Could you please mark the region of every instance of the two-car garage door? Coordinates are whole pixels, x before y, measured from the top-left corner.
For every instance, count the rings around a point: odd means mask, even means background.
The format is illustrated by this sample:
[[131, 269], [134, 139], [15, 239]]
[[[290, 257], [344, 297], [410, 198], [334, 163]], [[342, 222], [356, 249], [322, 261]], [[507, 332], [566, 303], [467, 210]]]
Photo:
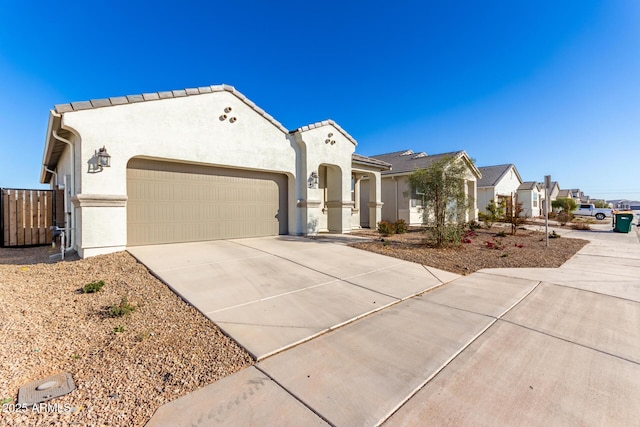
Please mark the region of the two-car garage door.
[[129, 246], [221, 239], [287, 234], [287, 177], [281, 174], [139, 159], [132, 159], [127, 167], [127, 238]]

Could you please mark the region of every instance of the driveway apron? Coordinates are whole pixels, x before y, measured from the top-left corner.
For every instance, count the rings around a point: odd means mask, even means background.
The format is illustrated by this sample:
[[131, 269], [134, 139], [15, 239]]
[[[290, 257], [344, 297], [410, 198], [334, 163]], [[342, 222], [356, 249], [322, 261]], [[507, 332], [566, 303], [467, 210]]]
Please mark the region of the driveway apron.
[[259, 360], [419, 293], [456, 278], [455, 274], [376, 254], [359, 250], [325, 239], [312, 239], [290, 236], [131, 247], [128, 251], [182, 297], [197, 308]]

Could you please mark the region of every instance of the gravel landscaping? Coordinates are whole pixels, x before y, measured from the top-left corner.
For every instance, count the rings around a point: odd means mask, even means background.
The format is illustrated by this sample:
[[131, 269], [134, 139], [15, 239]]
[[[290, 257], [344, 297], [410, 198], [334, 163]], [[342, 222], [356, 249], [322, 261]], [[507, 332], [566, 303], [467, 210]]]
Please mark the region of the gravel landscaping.
[[[581, 239], [561, 238], [550, 239], [550, 247], [546, 249], [545, 232], [518, 229], [515, 237], [509, 234], [510, 229], [495, 224], [491, 229], [479, 228], [467, 237], [467, 243], [439, 249], [430, 246], [426, 235], [418, 228], [411, 228], [408, 233], [381, 238], [378, 232], [370, 230], [360, 230], [352, 234], [374, 238], [376, 241], [350, 244], [354, 247], [426, 265], [459, 274], [466, 275], [485, 268], [559, 267], [589, 242]], [[507, 232], [504, 237], [500, 232]]]
[[[145, 424], [157, 408], [165, 403], [255, 363], [249, 355], [200, 313], [182, 300], [127, 253], [123, 252], [80, 260], [76, 258], [55, 263], [49, 261], [50, 247], [22, 249], [0, 249], [0, 329], [2, 333], [0, 389], [0, 399], [4, 404], [0, 424], [12, 426], [54, 425], [59, 426], [139, 426]], [[72, 393], [48, 402], [58, 404], [57, 410], [14, 412], [19, 386], [60, 372], [71, 372], [77, 387]], [[121, 317], [111, 317], [110, 308], [121, 302], [123, 296], [135, 310]], [[87, 284], [101, 280], [106, 283], [98, 293], [83, 293], [79, 290]]]

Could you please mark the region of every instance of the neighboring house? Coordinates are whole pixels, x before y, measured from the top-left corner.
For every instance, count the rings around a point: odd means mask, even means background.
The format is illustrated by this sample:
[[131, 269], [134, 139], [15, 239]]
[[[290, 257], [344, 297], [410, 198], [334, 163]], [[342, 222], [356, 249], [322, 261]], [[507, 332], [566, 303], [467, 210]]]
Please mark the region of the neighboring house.
[[577, 204], [584, 203], [590, 203], [590, 198], [589, 196], [584, 194], [580, 189], [571, 189], [570, 192], [571, 196]]
[[478, 168], [483, 177], [478, 182], [478, 193], [477, 197], [478, 203], [478, 207], [481, 212], [488, 213], [486, 209], [492, 199], [496, 204], [500, 203], [504, 198], [505, 201], [517, 193], [520, 186], [523, 182], [514, 164], [502, 164], [504, 165], [487, 166]]
[[556, 198], [556, 199], [561, 198], [573, 198], [571, 190], [559, 190], [557, 195]]
[[611, 207], [620, 210], [640, 210], [640, 201], [633, 201], [625, 199], [620, 199], [622, 200], [616, 200], [608, 201]]
[[517, 199], [519, 203], [522, 203], [522, 212], [520, 216], [528, 218], [538, 217], [543, 215], [544, 211], [542, 203], [543, 203], [545, 196], [544, 185], [533, 181], [529, 181], [521, 183], [517, 190]]
[[[557, 181], [552, 181], [550, 190], [548, 191], [549, 203], [549, 210], [552, 211], [552, 202], [558, 198], [561, 190]], [[544, 195], [540, 205], [541, 211], [541, 215], [545, 215], [545, 201], [546, 197]], [[542, 187], [544, 187], [544, 184], [540, 184]], [[544, 188], [543, 189], [546, 192]]]
[[[423, 221], [423, 196], [411, 191], [409, 184], [409, 176], [416, 170], [426, 168], [434, 162], [444, 158], [450, 157], [463, 162], [467, 167], [467, 173], [465, 179], [465, 191], [468, 196], [470, 204], [469, 208], [465, 214], [465, 222], [477, 218], [477, 200], [476, 182], [482, 176], [465, 151], [461, 151], [434, 155], [428, 155], [423, 152], [416, 153], [410, 150], [389, 153], [372, 156], [370, 157], [391, 165], [391, 170], [382, 171], [382, 219], [394, 222], [402, 218], [408, 225], [421, 225]], [[367, 202], [366, 198], [361, 198], [361, 205]], [[368, 185], [368, 181], [363, 181], [364, 185]], [[366, 218], [360, 218], [366, 222]]]
[[[84, 257], [123, 250], [128, 246], [285, 234], [304, 235], [322, 232], [347, 233], [361, 224], [361, 216], [369, 220], [364, 224], [374, 227], [381, 218], [381, 172], [390, 170], [388, 163], [354, 154], [357, 142], [333, 121], [323, 121], [290, 131], [231, 86], [220, 85], [56, 105], [50, 113], [45, 145], [41, 182], [64, 190], [66, 245]], [[356, 184], [364, 176], [367, 180], [367, 205], [360, 207], [355, 194], [362, 193]]]

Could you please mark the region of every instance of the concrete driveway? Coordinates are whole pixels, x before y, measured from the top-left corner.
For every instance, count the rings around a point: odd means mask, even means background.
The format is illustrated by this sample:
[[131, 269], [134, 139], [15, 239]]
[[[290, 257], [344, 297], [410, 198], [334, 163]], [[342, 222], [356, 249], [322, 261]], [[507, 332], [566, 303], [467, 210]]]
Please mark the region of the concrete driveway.
[[405, 261], [355, 249], [342, 244], [339, 237], [314, 239], [291, 236], [272, 237], [132, 247], [128, 251], [181, 296], [197, 308], [259, 360], [400, 301], [459, 277], [455, 274]]
[[[402, 300], [392, 284], [400, 282], [391, 272], [386, 283], [373, 280], [368, 288], [353, 283], [360, 275], [341, 274], [350, 258], [332, 257], [332, 278], [393, 299], [386, 308], [263, 360], [244, 370], [159, 408], [147, 426], [214, 425], [409, 425], [636, 425], [640, 414], [640, 247], [635, 234], [614, 234], [604, 229], [587, 232], [570, 232], [566, 235], [588, 239], [592, 242], [559, 269], [491, 269], [460, 277], [427, 293]], [[344, 250], [314, 242], [295, 241], [297, 246], [282, 246], [278, 256], [304, 247], [320, 255]], [[390, 272], [395, 265], [392, 259], [376, 259], [381, 272]], [[312, 262], [310, 254], [297, 253], [293, 264]], [[259, 239], [251, 246], [269, 246], [273, 240]], [[371, 299], [353, 299], [362, 303]]]

